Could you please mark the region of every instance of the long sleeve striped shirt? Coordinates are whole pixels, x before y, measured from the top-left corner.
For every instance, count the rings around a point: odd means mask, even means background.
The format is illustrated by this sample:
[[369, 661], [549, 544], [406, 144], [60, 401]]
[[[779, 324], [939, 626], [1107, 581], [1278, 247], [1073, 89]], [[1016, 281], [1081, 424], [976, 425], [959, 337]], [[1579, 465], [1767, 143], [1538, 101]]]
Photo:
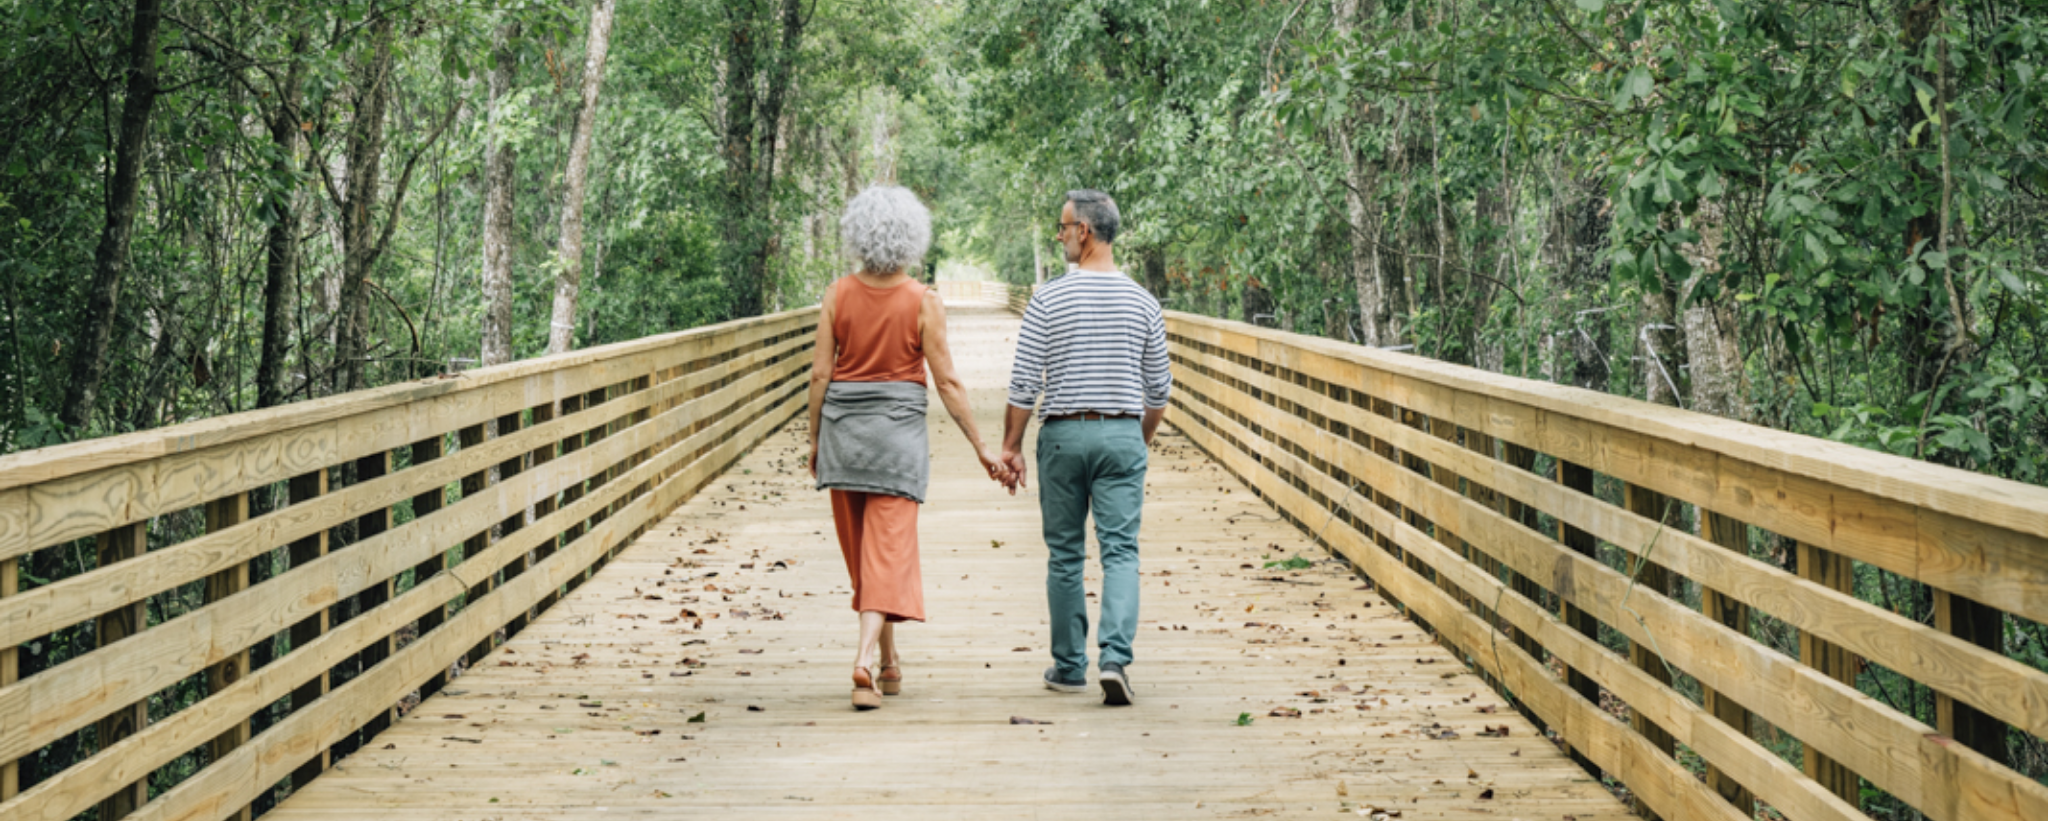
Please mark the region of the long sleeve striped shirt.
[[1167, 406], [1171, 385], [1163, 312], [1156, 298], [1122, 273], [1075, 270], [1036, 290], [1024, 314], [1009, 386], [1009, 405], [1037, 409], [1038, 418], [1084, 412], [1133, 415]]

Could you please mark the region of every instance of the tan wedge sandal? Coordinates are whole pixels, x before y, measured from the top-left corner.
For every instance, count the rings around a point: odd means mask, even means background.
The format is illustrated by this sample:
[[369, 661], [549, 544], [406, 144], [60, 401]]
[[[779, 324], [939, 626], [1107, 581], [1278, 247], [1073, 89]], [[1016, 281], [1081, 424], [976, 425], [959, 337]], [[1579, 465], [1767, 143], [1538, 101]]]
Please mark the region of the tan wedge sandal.
[[901, 693], [903, 678], [900, 665], [890, 664], [882, 668], [879, 679], [879, 690], [885, 696], [895, 696]]
[[873, 674], [865, 667], [856, 668], [853, 678], [855, 686], [852, 691], [852, 705], [858, 711], [874, 710], [882, 706], [882, 693], [875, 687]]

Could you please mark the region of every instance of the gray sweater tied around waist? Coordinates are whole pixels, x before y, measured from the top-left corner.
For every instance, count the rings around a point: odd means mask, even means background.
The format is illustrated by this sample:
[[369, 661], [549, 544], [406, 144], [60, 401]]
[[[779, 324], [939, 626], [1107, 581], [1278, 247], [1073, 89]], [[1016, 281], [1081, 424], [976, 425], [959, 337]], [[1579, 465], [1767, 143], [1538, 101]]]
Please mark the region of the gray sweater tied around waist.
[[923, 504], [929, 481], [930, 463], [926, 416], [928, 402], [926, 386], [912, 382], [834, 382], [829, 385], [821, 411], [816, 488], [869, 492], [904, 497]]

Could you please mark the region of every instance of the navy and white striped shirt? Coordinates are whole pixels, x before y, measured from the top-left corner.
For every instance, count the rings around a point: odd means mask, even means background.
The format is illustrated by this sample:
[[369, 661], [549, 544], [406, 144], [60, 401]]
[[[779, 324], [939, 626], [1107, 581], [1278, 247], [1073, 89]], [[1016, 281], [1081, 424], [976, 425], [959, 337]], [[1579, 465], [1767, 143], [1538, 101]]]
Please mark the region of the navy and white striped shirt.
[[1171, 385], [1164, 319], [1158, 300], [1122, 273], [1075, 270], [1035, 290], [1024, 315], [1009, 386], [1009, 405], [1021, 408], [1037, 407], [1038, 418], [1085, 412], [1134, 415], [1167, 406]]

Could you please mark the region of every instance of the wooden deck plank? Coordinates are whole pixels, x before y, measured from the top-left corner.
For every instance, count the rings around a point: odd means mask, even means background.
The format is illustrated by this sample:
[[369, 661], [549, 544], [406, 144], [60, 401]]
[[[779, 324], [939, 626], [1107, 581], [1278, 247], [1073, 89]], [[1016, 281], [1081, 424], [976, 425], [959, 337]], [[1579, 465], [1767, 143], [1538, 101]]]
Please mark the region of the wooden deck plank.
[[[1619, 821], [1628, 810], [1421, 631], [1171, 430], [1154, 449], [1143, 538], [1143, 613], [1132, 670], [1141, 700], [1133, 709], [1104, 708], [1098, 696], [1046, 692], [1037, 680], [1049, 657], [1036, 498], [1006, 496], [981, 477], [958, 433], [933, 402], [934, 484], [920, 522], [929, 623], [901, 627], [906, 689], [875, 713], [854, 713], [846, 701], [855, 627], [826, 501], [802, 467], [802, 421], [777, 433], [509, 642], [272, 812], [272, 818], [317, 821], [377, 809], [380, 818], [585, 819], [597, 808], [625, 816], [744, 812], [763, 818], [871, 817], [879, 805], [901, 818], [1062, 817], [1097, 809], [1126, 817], [1289, 816], [1375, 808], [1401, 811], [1406, 818]], [[955, 354], [973, 389], [984, 437], [996, 440], [1016, 319], [1004, 313], [954, 306]], [[1296, 572], [1263, 567], [1298, 553], [1317, 564]], [[1013, 715], [1052, 723], [1013, 726]]]

